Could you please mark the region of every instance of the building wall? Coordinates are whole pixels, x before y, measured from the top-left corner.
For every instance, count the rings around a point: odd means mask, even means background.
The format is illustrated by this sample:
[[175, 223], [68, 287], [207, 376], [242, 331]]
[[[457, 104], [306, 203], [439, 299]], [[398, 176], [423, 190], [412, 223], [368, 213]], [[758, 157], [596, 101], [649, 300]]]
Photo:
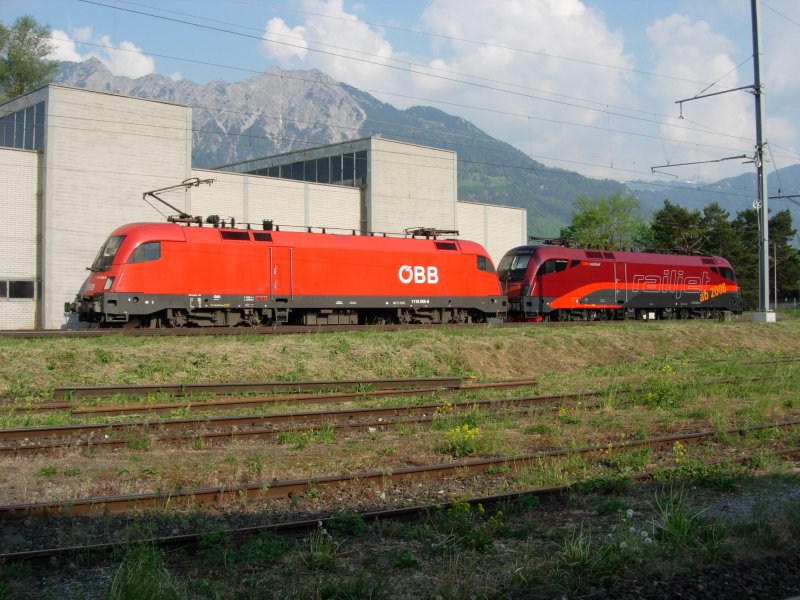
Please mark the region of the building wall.
[[372, 137], [369, 158], [370, 162], [368, 186], [369, 199], [367, 220], [369, 230], [377, 232], [397, 232], [409, 227], [432, 227], [442, 229], [454, 229], [456, 222], [456, 156], [454, 152], [390, 141]]
[[[67, 322], [62, 310], [65, 302], [73, 300], [97, 251], [113, 229], [126, 223], [162, 219], [142, 198], [143, 192], [180, 183], [190, 175], [191, 139], [191, 111], [187, 107], [115, 95], [48, 85], [44, 175], [42, 246], [43, 327], [59, 328]], [[170, 195], [170, 200], [181, 208], [185, 200], [181, 192]]]
[[[0, 282], [19, 281], [32, 281], [35, 295], [39, 277], [37, 244], [38, 240], [38, 193], [39, 153], [32, 151], [0, 148], [0, 188], [2, 195], [0, 206], [0, 222], [5, 230], [0, 239]], [[0, 286], [0, 303], [0, 329], [34, 329], [37, 325], [37, 299], [7, 299], [7, 290]]]
[[511, 207], [462, 202], [457, 202], [459, 237], [480, 243], [486, 248], [496, 267], [504, 254], [510, 249], [527, 243], [527, 214], [525, 209]]
[[272, 220], [276, 225], [300, 227], [331, 228], [333, 233], [340, 229], [349, 233], [354, 229], [359, 230], [361, 192], [358, 188], [316, 184], [282, 179], [226, 172], [194, 169], [191, 175], [201, 179], [214, 179], [215, 183], [192, 188], [190, 194], [189, 210], [190, 214], [206, 216], [215, 214], [228, 221], [233, 217], [237, 223], [252, 223], [254, 227], [260, 227], [263, 220]]

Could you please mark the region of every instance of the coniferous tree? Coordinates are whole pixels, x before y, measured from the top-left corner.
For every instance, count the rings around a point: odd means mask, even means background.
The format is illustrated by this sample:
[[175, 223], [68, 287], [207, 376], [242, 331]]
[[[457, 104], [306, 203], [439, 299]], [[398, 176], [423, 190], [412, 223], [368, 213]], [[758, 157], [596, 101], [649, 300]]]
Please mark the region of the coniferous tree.
[[655, 212], [651, 221], [649, 241], [652, 245], [652, 250], [666, 252], [693, 253], [699, 251], [704, 239], [701, 223], [702, 217], [699, 210], [692, 211], [672, 203], [665, 198], [663, 208]]

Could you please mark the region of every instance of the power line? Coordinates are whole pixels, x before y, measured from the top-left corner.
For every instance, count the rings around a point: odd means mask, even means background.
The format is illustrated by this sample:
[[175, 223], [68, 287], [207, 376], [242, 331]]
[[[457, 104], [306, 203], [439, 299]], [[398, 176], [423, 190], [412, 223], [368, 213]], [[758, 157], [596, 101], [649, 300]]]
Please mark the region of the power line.
[[[478, 41], [444, 34], [374, 22], [359, 19], [358, 23], [375, 27], [434, 38], [456, 41], [484, 47], [494, 48], [545, 57], [643, 75], [697, 84], [705, 84], [705, 82], [611, 64], [570, 57], [482, 41]], [[351, 19], [313, 12], [244, 0], [229, 0], [232, 2], [279, 11], [353, 23]], [[126, 0], [119, 0], [119, 2], [172, 14], [206, 20], [210, 19], [187, 13], [172, 11], [159, 7]], [[214, 19], [214, 21], [246, 29], [263, 31], [260, 29], [232, 23], [227, 23]], [[323, 46], [337, 47], [317, 40], [307, 40]], [[391, 59], [407, 64], [409, 62], [398, 59]], [[366, 54], [355, 50], [350, 51]], [[294, 37], [284, 35], [283, 37]], [[428, 68], [424, 65], [418, 65]]]
[[[384, 91], [385, 90], [361, 89], [366, 92], [405, 98], [412, 98], [430, 103], [467, 108], [510, 116], [515, 116], [573, 126], [607, 131], [611, 132], [679, 143], [698, 145], [694, 142], [688, 142], [679, 139], [643, 134], [617, 129], [611, 129], [560, 120], [551, 119], [496, 109], [439, 100]], [[689, 127], [656, 120], [634, 117], [624, 114], [559, 102], [555, 100], [543, 99], [557, 104], [599, 112], [643, 122], [673, 128], [684, 131], [689, 131], [725, 137], [752, 145], [752, 140], [706, 128]], [[233, 66], [147, 52], [147, 55], [157, 57], [237, 70], [274, 77], [279, 77], [298, 81], [320, 83], [341, 88], [340, 82], [331, 83], [299, 77], [283, 73], [279, 75]], [[192, 108], [225, 112], [236, 112], [253, 116], [263, 115], [265, 113], [244, 113], [240, 111], [228, 111], [218, 108], [193, 105]], [[107, 45], [84, 42], [80, 42], [86, 45], [124, 52], [139, 52], [134, 50], [111, 47]], [[702, 147], [707, 148], [732, 149], [728, 147], [707, 144], [698, 144]], [[793, 152], [789, 149], [782, 148], [788, 152]]]
[[[496, 91], [516, 96], [553, 103], [563, 106], [596, 112], [613, 116], [652, 123], [651, 120], [602, 109], [571, 103], [511, 90], [499, 88], [489, 85], [415, 70], [401, 66], [388, 64], [383, 62], [358, 59], [365, 63], [423, 76], [466, 85], [492, 91]], [[264, 37], [228, 30], [218, 27], [189, 22], [184, 20], [113, 6], [90, 0], [79, 0], [80, 2], [151, 17], [219, 32], [255, 39], [262, 41]], [[314, 48], [287, 43], [274, 40], [267, 40], [279, 44], [329, 55], [355, 61], [354, 57]], [[655, 121], [659, 125], [679, 127], [671, 124]], [[597, 103], [594, 101], [578, 100], [584, 102]], [[647, 114], [653, 114], [648, 112], [635, 110]], [[523, 89], [529, 89], [517, 85]]]

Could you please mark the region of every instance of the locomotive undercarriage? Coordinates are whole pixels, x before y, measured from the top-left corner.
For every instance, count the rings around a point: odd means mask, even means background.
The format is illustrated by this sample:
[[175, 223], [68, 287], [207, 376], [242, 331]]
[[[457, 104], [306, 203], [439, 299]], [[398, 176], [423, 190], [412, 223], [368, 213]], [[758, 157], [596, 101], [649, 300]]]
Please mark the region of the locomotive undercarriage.
[[718, 308], [631, 308], [609, 309], [556, 309], [541, 317], [547, 320], [560, 322], [575, 321], [639, 320], [703, 319], [718, 319], [731, 312]]
[[[472, 323], [499, 319], [505, 308], [504, 298], [490, 299], [457, 298], [446, 300], [446, 306], [408, 306], [412, 302], [407, 300], [364, 298], [342, 300], [325, 298], [267, 298], [256, 300], [252, 297], [207, 297], [203, 296], [179, 297], [118, 294], [108, 294], [85, 299], [65, 306], [68, 312], [79, 312], [79, 321], [95, 323], [101, 327], [136, 328], [227, 327], [254, 327], [286, 324], [299, 325], [414, 324]], [[326, 305], [331, 306], [345, 304], [359, 306], [351, 308], [319, 308]], [[386, 304], [399, 304], [405, 307], [387, 308]], [[484, 303], [487, 309], [497, 312], [484, 312]]]

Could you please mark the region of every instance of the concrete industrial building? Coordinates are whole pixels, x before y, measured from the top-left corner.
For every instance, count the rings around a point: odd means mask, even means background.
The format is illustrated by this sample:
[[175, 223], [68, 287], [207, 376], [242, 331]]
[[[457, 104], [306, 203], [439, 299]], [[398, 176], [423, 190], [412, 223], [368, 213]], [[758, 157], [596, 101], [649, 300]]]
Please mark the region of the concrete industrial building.
[[192, 128], [191, 107], [51, 84], [0, 106], [0, 187], [3, 191], [0, 216], [5, 226], [0, 238], [0, 329], [59, 328], [69, 325], [62, 306], [74, 298], [98, 249], [112, 230], [124, 223], [161, 220], [166, 207], [143, 202], [143, 192], [171, 186], [193, 177], [216, 180], [212, 185], [164, 193], [163, 199], [193, 215], [215, 215], [241, 223], [271, 220], [278, 225], [323, 228], [330, 230], [402, 232], [406, 228], [423, 226], [459, 230], [459, 237], [483, 243], [496, 263], [508, 248], [526, 243], [526, 215], [524, 209], [457, 202], [457, 158], [454, 152], [375, 138], [366, 138], [242, 163], [211, 171], [191, 168]]

